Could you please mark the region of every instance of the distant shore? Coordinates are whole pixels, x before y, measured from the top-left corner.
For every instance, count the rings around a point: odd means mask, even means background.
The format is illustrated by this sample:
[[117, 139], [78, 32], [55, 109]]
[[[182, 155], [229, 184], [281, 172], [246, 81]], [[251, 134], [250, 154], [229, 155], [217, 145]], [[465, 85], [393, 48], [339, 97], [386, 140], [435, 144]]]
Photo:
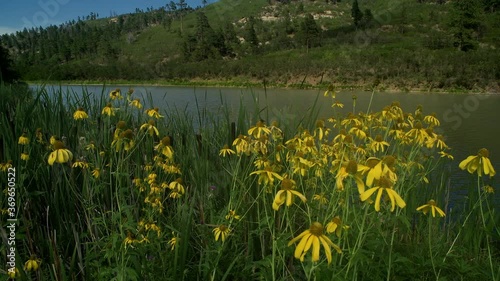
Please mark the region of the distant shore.
[[463, 89], [455, 88], [451, 89], [442, 88], [426, 87], [422, 85], [418, 87], [406, 88], [401, 88], [391, 85], [386, 85], [382, 83], [376, 86], [359, 84], [357, 85], [345, 85], [327, 82], [315, 83], [315, 84], [304, 81], [301, 83], [282, 83], [269, 81], [245, 80], [211, 80], [195, 79], [191, 80], [183, 79], [177, 79], [175, 80], [75, 80], [53, 81], [27, 81], [28, 84], [52, 84], [75, 85], [87, 85], [91, 86], [106, 85], [129, 86], [137, 85], [146, 86], [164, 86], [209, 87], [232, 88], [259, 88], [282, 89], [311, 89], [326, 90], [331, 84], [337, 90], [356, 90], [371, 91], [374, 89], [378, 91], [389, 92], [403, 92], [426, 93], [438, 93], [445, 94], [449, 93], [460, 94], [500, 94], [499, 89]]

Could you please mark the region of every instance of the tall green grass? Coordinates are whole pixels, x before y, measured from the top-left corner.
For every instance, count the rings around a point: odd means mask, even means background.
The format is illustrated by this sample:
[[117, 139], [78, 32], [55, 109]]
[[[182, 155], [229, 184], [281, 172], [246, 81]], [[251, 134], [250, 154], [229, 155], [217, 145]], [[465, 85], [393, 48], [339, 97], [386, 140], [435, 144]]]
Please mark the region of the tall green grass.
[[[404, 144], [389, 131], [399, 124], [406, 134], [418, 121], [428, 129], [433, 127], [422, 120], [426, 114], [406, 111], [400, 116], [397, 102], [389, 106], [382, 113], [363, 108], [352, 108], [356, 115], [344, 116], [332, 109], [332, 119], [318, 121], [316, 105], [294, 122], [275, 120], [268, 107], [240, 108], [236, 120], [232, 120], [223, 98], [218, 112], [210, 112], [200, 106], [196, 115], [182, 108], [160, 109], [161, 118], [155, 119], [144, 112], [153, 107], [150, 96], [138, 97], [144, 107], [140, 110], [130, 105], [125, 92], [122, 99], [111, 100], [108, 92], [92, 93], [85, 91], [81, 96], [59, 89], [49, 93], [43, 87], [28, 95], [1, 84], [0, 147], [2, 168], [10, 160], [16, 171], [16, 199], [18, 219], [16, 258], [21, 280], [456, 280], [498, 280], [500, 273], [496, 266], [500, 260], [498, 212], [484, 188], [488, 179], [471, 175], [470, 194], [464, 202], [454, 202], [464, 206], [458, 214], [447, 208], [450, 189], [445, 167], [446, 159], [439, 156], [439, 150], [411, 142]], [[392, 210], [387, 196], [382, 197], [380, 211], [374, 211], [374, 203], [362, 202], [353, 174], [346, 175], [341, 189], [337, 179], [350, 160], [364, 166], [369, 156], [386, 159], [389, 154], [398, 160], [388, 168], [399, 177], [392, 188], [404, 199], [407, 207]], [[303, 262], [293, 257], [296, 244], [288, 246], [290, 240], [306, 230], [316, 220], [325, 227], [323, 233], [341, 248], [341, 255], [332, 250], [332, 262], [328, 265], [323, 247], [317, 262], [311, 261], [311, 250], [306, 253]], [[259, 171], [272, 172], [295, 181], [294, 190], [308, 198], [305, 203], [296, 197], [290, 206], [282, 205], [276, 210], [271, 206], [284, 181]], [[72, 161], [50, 165], [46, 162], [55, 148], [49, 142], [54, 135], [73, 153]], [[350, 132], [356, 119], [361, 122], [360, 128], [374, 140], [378, 134], [390, 144], [382, 151], [370, 151], [372, 140], [359, 138]], [[446, 218], [427, 216], [415, 209], [433, 198], [446, 213]], [[326, 225], [337, 215], [342, 221], [342, 234], [326, 233]], [[214, 230], [222, 225], [231, 229], [224, 241], [215, 241]], [[39, 269], [35, 272], [22, 269], [30, 257], [42, 260]], [[159, 135], [150, 135], [142, 126], [154, 119]], [[80, 106], [88, 113], [89, 119], [75, 120], [72, 115]], [[108, 116], [101, 113], [108, 102], [116, 109], [116, 116]], [[112, 144], [116, 140], [134, 144], [128, 151]], [[226, 145], [238, 153], [222, 157], [219, 152]], [[171, 146], [174, 152], [172, 159], [161, 153], [164, 146]], [[249, 148], [242, 149], [232, 142], [238, 139], [248, 141]], [[248, 131], [259, 128], [270, 130], [258, 137]], [[20, 145], [18, 141], [24, 131], [30, 144]], [[7, 186], [7, 173], [1, 172], [1, 186]], [[2, 208], [6, 208], [7, 196], [1, 192]], [[87, 163], [88, 167], [72, 167], [76, 161]], [[319, 94], [316, 103], [330, 101]], [[313, 195], [320, 195], [329, 201], [322, 203]], [[29, 161], [21, 160], [21, 153], [29, 154]], [[119, 135], [130, 128], [133, 136]], [[323, 138], [319, 138], [320, 130], [329, 131]], [[354, 150], [364, 146], [367, 154]], [[400, 121], [382, 115], [403, 117]], [[118, 121], [125, 121], [126, 127], [121, 129]], [[177, 184], [181, 184], [186, 192], [179, 192]], [[178, 191], [180, 197], [172, 198], [173, 191]], [[5, 242], [0, 249], [6, 254]], [[2, 212], [2, 223], [8, 217]], [[344, 134], [347, 139], [336, 138]], [[96, 168], [101, 175], [95, 177]], [[233, 210], [239, 217], [231, 216]]]

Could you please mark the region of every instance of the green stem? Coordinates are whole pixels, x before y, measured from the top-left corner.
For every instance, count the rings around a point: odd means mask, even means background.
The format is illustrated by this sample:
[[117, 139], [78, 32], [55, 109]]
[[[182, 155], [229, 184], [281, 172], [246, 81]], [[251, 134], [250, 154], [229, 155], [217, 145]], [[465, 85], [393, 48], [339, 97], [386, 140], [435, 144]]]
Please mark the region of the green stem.
[[438, 280], [438, 278], [439, 274], [436, 271], [436, 269], [433, 256], [432, 249], [431, 239], [432, 235], [432, 219], [429, 213], [428, 220], [428, 240], [429, 252], [432, 265], [434, 274], [436, 276], [436, 280]]
[[489, 262], [491, 271], [492, 280], [496, 280], [495, 277], [495, 273], [493, 264], [492, 260], [492, 256], [489, 239], [489, 235], [487, 230], [486, 227], [486, 220], [485, 220], [483, 208], [481, 191], [480, 182], [481, 177], [479, 176], [478, 175], [477, 182], [477, 187], [479, 199], [480, 210], [482, 221], [482, 222], [486, 237], [486, 242], [488, 253]]

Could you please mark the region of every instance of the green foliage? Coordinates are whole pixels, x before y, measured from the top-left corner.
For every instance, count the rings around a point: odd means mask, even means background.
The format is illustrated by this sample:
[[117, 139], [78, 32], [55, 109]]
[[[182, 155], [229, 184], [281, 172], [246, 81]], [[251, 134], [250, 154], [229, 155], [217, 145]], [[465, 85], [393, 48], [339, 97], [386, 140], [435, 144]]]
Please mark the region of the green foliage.
[[482, 32], [482, 9], [479, 0], [458, 0], [453, 2], [453, 8], [450, 14], [450, 26], [451, 26], [454, 38], [454, 45], [462, 51], [467, 51], [476, 49]]
[[360, 27], [359, 26], [363, 18], [363, 14], [359, 7], [358, 0], [354, 0], [352, 6], [351, 11], [351, 15], [353, 22], [356, 27]]
[[12, 67], [12, 61], [9, 55], [7, 50], [3, 47], [2, 41], [0, 39], [0, 83], [11, 83], [19, 79], [19, 75]]
[[[27, 29], [15, 34], [1, 36], [3, 45], [12, 56], [12, 68], [26, 80], [91, 80], [95, 81], [116, 80], [146, 80], [155, 83], [172, 83], [176, 81], [209, 79], [205, 83], [232, 81], [255, 84], [261, 82], [261, 77], [269, 75], [266, 81], [276, 85], [317, 85], [324, 79], [348, 86], [369, 87], [376, 79], [388, 88], [423, 90], [444, 88], [448, 90], [474, 88], [479, 91], [494, 91], [498, 90], [497, 66], [490, 64], [498, 56], [493, 50], [500, 48], [497, 38], [500, 33], [498, 14], [491, 11], [483, 0], [479, 0], [479, 16], [472, 24], [480, 27], [473, 27], [453, 18], [465, 17], [469, 21], [474, 18], [455, 12], [454, 3], [437, 5], [435, 1], [361, 1], [363, 16], [355, 26], [351, 12], [355, 3], [324, 1], [285, 1], [277, 5], [268, 6], [268, 0], [238, 1], [221, 0], [195, 11], [188, 7], [181, 9], [177, 0], [163, 8], [146, 10], [104, 19], [71, 21], [62, 26]], [[468, 56], [469, 68], [461, 71], [460, 48], [478, 52]], [[474, 78], [460, 79], [470, 67], [476, 70]], [[359, 53], [366, 53], [377, 57], [358, 62]], [[305, 63], [300, 53], [312, 54]], [[284, 59], [283, 54], [290, 50], [293, 57]], [[314, 16], [314, 26], [308, 14]], [[436, 63], [429, 62], [426, 58], [433, 58]], [[406, 56], [413, 51], [415, 58]]]
[[297, 35], [298, 40], [302, 45], [306, 47], [307, 51], [311, 48], [320, 45], [320, 29], [316, 22], [311, 14], [306, 14], [303, 20], [300, 24], [299, 31]]

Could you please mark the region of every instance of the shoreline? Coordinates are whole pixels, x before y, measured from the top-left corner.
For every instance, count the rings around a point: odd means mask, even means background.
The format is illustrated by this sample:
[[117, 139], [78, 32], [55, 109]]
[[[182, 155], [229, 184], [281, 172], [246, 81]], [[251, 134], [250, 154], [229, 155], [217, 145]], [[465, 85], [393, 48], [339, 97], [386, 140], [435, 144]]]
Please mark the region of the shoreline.
[[[287, 84], [263, 81], [259, 82], [255, 81], [236, 81], [208, 80], [194, 79], [192, 80], [147, 80], [143, 81], [127, 80], [108, 80], [104, 81], [94, 80], [76, 80], [54, 81], [25, 81], [30, 85], [68, 85], [75, 86], [79, 85], [94, 86], [114, 85], [119, 86], [128, 86], [177, 87], [194, 87], [221, 88], [242, 88], [278, 89], [289, 90], [295, 89], [298, 90], [325, 90], [329, 87], [330, 83], [322, 83], [314, 85], [307, 83], [291, 83]], [[379, 85], [375, 87], [361, 84], [356, 85], [338, 84], [332, 84], [335, 90], [340, 91], [350, 90], [371, 91], [376, 90], [380, 92], [397, 93], [443, 94], [492, 94], [490, 95], [500, 94], [498, 91], [481, 89], [476, 90], [458, 89], [447, 89], [418, 87], [410, 88], [400, 88], [390, 85]]]

